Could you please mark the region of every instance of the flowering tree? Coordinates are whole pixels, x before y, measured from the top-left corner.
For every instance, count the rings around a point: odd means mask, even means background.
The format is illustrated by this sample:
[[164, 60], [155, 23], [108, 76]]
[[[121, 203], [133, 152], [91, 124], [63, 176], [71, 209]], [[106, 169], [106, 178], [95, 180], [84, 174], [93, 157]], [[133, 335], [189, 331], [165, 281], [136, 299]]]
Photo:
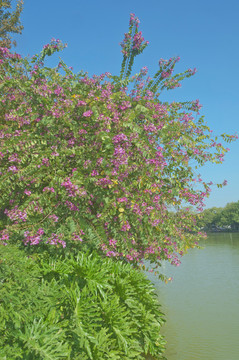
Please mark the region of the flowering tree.
[[13, 46], [11, 45], [16, 45], [16, 41], [12, 41], [12, 37], [8, 34], [13, 33], [21, 34], [23, 27], [20, 22], [20, 16], [23, 9], [23, 0], [18, 0], [16, 5], [16, 9], [11, 12], [9, 10], [11, 9], [12, 5], [12, 0], [1, 0], [0, 3], [0, 46], [3, 47], [11, 48]]
[[[179, 87], [181, 80], [194, 74], [195, 70], [190, 69], [181, 74], [173, 75], [174, 66], [179, 59], [160, 60], [159, 69], [153, 78], [147, 77], [147, 69], [143, 68], [137, 75], [130, 78], [134, 59], [147, 45], [138, 29], [139, 20], [131, 13], [129, 32], [125, 36], [122, 45], [123, 60], [120, 76], [113, 76], [108, 73], [90, 78], [85, 73], [75, 74], [61, 61], [56, 68], [44, 67], [44, 58], [65, 47], [60, 41], [53, 39], [40, 54], [29, 60], [11, 52], [5, 48], [1, 48], [1, 81], [0, 90], [2, 97], [0, 104], [1, 172], [0, 186], [2, 195], [0, 201], [1, 216], [0, 237], [3, 243], [21, 241], [27, 246], [47, 246], [64, 247], [92, 245], [107, 256], [126, 259], [136, 264], [146, 258], [159, 264], [163, 259], [167, 259], [173, 264], [178, 265], [180, 256], [189, 247], [194, 247], [201, 234], [197, 232], [194, 215], [185, 208], [186, 204], [193, 205], [197, 210], [202, 211], [204, 198], [209, 196], [210, 185], [196, 175], [196, 168], [207, 162], [221, 163], [227, 150], [211, 136], [211, 130], [203, 123], [203, 117], [195, 118], [192, 113], [197, 114], [201, 106], [198, 101], [179, 103], [162, 103], [158, 98], [159, 91]], [[236, 137], [223, 134], [223, 139], [229, 142]], [[126, 89], [129, 84], [132, 90]]]

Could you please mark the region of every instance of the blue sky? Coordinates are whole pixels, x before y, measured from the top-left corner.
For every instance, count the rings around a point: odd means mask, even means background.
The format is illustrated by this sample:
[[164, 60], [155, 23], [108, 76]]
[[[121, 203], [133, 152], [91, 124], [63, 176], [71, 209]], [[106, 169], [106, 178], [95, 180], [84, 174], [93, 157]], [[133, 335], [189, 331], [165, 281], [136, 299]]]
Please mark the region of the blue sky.
[[[158, 62], [160, 58], [168, 59], [173, 56], [180, 56], [181, 60], [175, 68], [175, 72], [181, 72], [189, 68], [198, 68], [196, 75], [184, 81], [182, 87], [165, 93], [160, 100], [175, 101], [185, 101], [199, 99], [203, 107], [201, 112], [204, 116], [208, 126], [213, 130], [215, 135], [223, 133], [233, 134], [239, 131], [239, 69], [238, 65], [239, 51], [238, 41], [239, 35], [239, 0], [200, 0], [173, 0], [169, 1], [153, 0], [123, 0], [119, 1], [99, 0], [73, 0], [69, 1], [57, 0], [43, 0], [39, 1], [25, 0], [24, 9], [21, 18], [24, 27], [23, 34], [15, 37], [18, 43], [16, 51], [23, 55], [32, 55], [39, 52], [44, 44], [48, 43], [52, 37], [57, 38], [68, 43], [68, 47], [60, 54], [58, 53], [51, 61], [51, 65], [57, 65], [59, 55], [76, 72], [81, 70], [88, 71], [89, 75], [100, 74], [107, 71], [113, 74], [119, 74], [122, 57], [119, 44], [128, 28], [129, 14], [133, 12], [140, 20], [140, 29], [143, 33], [144, 38], [149, 41], [149, 45], [141, 56], [136, 59], [135, 63], [134, 72], [138, 72], [143, 66], [147, 66], [152, 76], [158, 68]], [[205, 180], [216, 182], [221, 182], [226, 178], [229, 184], [221, 190], [213, 187], [211, 196], [206, 202], [206, 207], [223, 206], [230, 202], [239, 200], [239, 140], [228, 146], [231, 150], [226, 156], [223, 165], [209, 165], [199, 171]]]

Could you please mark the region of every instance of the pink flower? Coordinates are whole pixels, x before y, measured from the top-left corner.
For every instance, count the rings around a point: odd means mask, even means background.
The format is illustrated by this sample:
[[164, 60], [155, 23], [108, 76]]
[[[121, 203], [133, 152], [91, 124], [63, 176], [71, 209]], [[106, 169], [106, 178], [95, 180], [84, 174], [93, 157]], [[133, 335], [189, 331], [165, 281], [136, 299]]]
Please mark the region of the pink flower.
[[65, 201], [65, 204], [70, 210], [75, 211], [79, 211], [79, 208], [71, 202], [69, 201]]
[[52, 219], [53, 219], [54, 222], [58, 222], [58, 218], [59, 219], [55, 214], [53, 214], [48, 217]]
[[45, 187], [44, 189], [43, 187], [43, 192], [48, 191], [52, 192], [53, 194], [55, 191], [53, 187], [49, 188], [51, 187]]
[[9, 235], [6, 230], [2, 230], [1, 232], [0, 230], [0, 240], [9, 240]]
[[121, 231], [126, 231], [130, 229], [131, 227], [129, 223], [128, 222], [127, 220], [123, 226], [122, 225]]
[[70, 178], [67, 178], [66, 181], [61, 184], [61, 186], [64, 186], [68, 193], [69, 198], [70, 197], [74, 197], [78, 194], [79, 194], [78, 186], [73, 184], [70, 180]]
[[87, 131], [84, 129], [82, 129], [78, 131], [78, 134], [87, 134]]
[[79, 101], [78, 101], [77, 105], [80, 106], [85, 106], [86, 104], [86, 102], [81, 100]]
[[18, 159], [18, 155], [15, 153], [11, 155], [11, 157], [10, 155], [8, 159], [10, 163], [11, 162], [15, 162], [13, 161], [18, 162], [22, 162], [20, 161], [22, 160]]
[[89, 110], [83, 113], [84, 118], [85, 117], [90, 117], [93, 113], [93, 111], [91, 110]]
[[129, 200], [125, 197], [121, 198], [117, 198], [117, 201], [121, 203], [123, 202], [127, 202]]
[[51, 235], [52, 236], [47, 239], [46, 243], [49, 243], [51, 245], [56, 245], [61, 244], [64, 249], [66, 246], [66, 242], [62, 240], [62, 239], [64, 235], [64, 234], [61, 233], [59, 234], [52, 233]]
[[37, 232], [40, 236], [41, 235], [44, 234], [44, 230], [41, 228], [39, 228]]
[[83, 240], [80, 236], [75, 233], [77, 232], [73, 232], [72, 235], [72, 240], [74, 241], [78, 241], [82, 242]]
[[93, 170], [91, 174], [91, 176], [95, 176], [99, 175], [99, 172], [97, 170]]
[[12, 171], [14, 174], [18, 172], [18, 170], [16, 166], [11, 166], [8, 168], [8, 172]]
[[116, 240], [112, 239], [109, 240], [109, 245], [111, 246], [115, 246], [117, 242]]

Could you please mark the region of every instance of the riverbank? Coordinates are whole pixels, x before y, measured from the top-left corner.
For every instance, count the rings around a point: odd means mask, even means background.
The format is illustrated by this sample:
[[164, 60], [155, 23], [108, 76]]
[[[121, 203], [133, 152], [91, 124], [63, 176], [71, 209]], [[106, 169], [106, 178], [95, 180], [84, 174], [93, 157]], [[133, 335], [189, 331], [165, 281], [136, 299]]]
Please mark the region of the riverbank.
[[220, 233], [239, 233], [239, 230], [223, 229], [218, 228], [216, 229], [200, 229], [203, 231], [207, 233], [207, 234]]

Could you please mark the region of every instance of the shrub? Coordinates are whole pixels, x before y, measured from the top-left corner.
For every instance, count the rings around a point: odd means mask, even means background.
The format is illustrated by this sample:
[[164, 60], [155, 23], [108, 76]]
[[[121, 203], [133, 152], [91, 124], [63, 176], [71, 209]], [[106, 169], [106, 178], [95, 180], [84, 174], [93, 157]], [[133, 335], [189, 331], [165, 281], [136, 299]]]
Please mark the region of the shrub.
[[[165, 258], [175, 265], [179, 264], [178, 254], [182, 255], [187, 248], [195, 246], [195, 240], [200, 239], [201, 234], [197, 232], [194, 215], [185, 208], [185, 204], [193, 205], [198, 211], [202, 210], [204, 198], [210, 194], [210, 185], [195, 175], [196, 168], [208, 161], [220, 163], [227, 149], [213, 138], [202, 117], [193, 118], [193, 111], [197, 114], [201, 106], [198, 101], [179, 103], [162, 103], [158, 98], [158, 92], [164, 89], [171, 89], [179, 86], [181, 80], [194, 74], [195, 70], [188, 69], [184, 73], [173, 75], [173, 71], [178, 59], [160, 60], [159, 69], [153, 78], [145, 78], [148, 69], [143, 68], [140, 73], [130, 78], [134, 58], [143, 51], [147, 45], [138, 29], [138, 19], [131, 15], [129, 30], [122, 44], [123, 60], [120, 76], [112, 76], [108, 73], [91, 78], [82, 72], [76, 75], [62, 61], [55, 69], [44, 66], [45, 57], [65, 47], [60, 41], [54, 39], [44, 47], [43, 51], [29, 60], [2, 48], [0, 52], [1, 67], [0, 72], [2, 79], [0, 92], [4, 99], [0, 102], [0, 139], [1, 178], [0, 187], [2, 194], [0, 201], [0, 213], [2, 220], [0, 227], [0, 241], [14, 244], [19, 239], [27, 246], [40, 246], [71, 247], [73, 243], [92, 247], [109, 257], [124, 258], [136, 264], [146, 258], [158, 264]], [[223, 134], [223, 139], [230, 142], [235, 137]]]
[[51, 256], [47, 253], [31, 256], [27, 256], [25, 252], [10, 245], [6, 247], [0, 246], [1, 265], [0, 270], [0, 357], [4, 359], [55, 359], [79, 359], [83, 360], [94, 359], [143, 359], [143, 353], [152, 355], [157, 359], [161, 359], [164, 348], [164, 341], [160, 333], [160, 328], [164, 321], [152, 284], [146, 278], [144, 274], [132, 268], [130, 264], [117, 263], [110, 259], [103, 259], [95, 253], [90, 255], [82, 253], [75, 257], [73, 255], [60, 258]]

